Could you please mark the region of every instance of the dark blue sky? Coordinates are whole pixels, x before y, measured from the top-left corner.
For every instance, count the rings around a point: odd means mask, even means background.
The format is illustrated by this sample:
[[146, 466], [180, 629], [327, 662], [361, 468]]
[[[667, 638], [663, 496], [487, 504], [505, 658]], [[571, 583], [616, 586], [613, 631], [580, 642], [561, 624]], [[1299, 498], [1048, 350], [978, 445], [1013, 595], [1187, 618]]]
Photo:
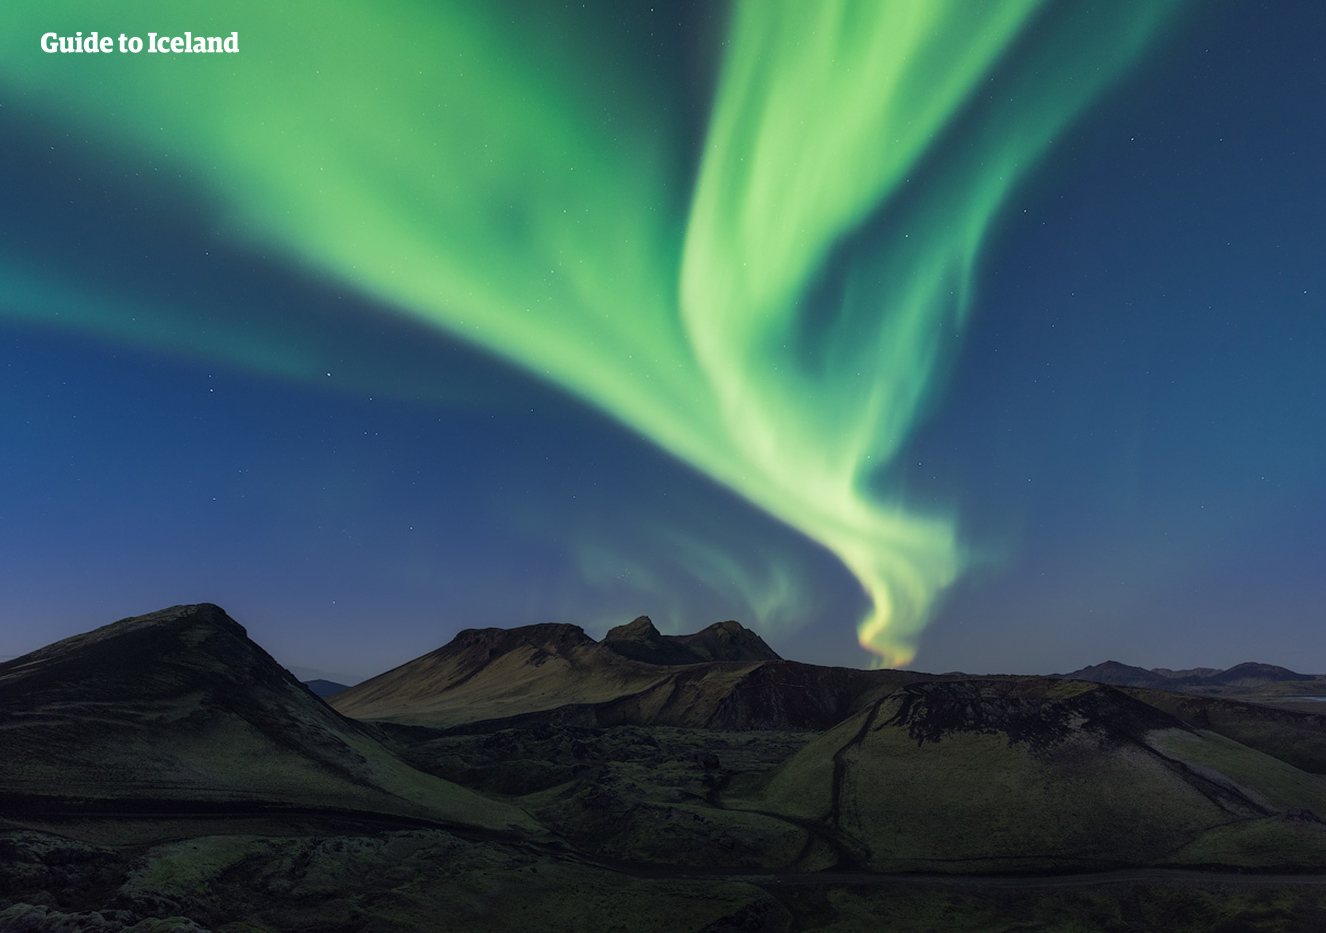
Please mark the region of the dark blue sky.
[[[0, 218], [0, 611], [0, 656], [15, 655], [106, 622], [180, 602], [218, 602], [285, 664], [365, 677], [443, 644], [460, 628], [568, 620], [594, 633], [643, 613], [676, 632], [732, 617], [758, 628], [785, 657], [865, 666], [853, 632], [865, 598], [833, 556], [620, 425], [549, 385], [259, 248], [234, 243], [175, 166], [127, 157], [94, 132], [62, 122], [20, 87], [0, 85]], [[1202, 4], [1068, 134], [1009, 203], [978, 271], [971, 321], [932, 410], [889, 475], [907, 501], [952, 512], [977, 560], [944, 597], [920, 643], [919, 668], [1050, 673], [1112, 658], [1146, 666], [1227, 666], [1249, 659], [1326, 672], [1326, 428], [1326, 183], [1321, 166], [1326, 144], [1326, 7], [1288, 2]], [[87, 293], [121, 306], [115, 332], [77, 311]], [[701, 43], [679, 28], [661, 39], [679, 56]]]

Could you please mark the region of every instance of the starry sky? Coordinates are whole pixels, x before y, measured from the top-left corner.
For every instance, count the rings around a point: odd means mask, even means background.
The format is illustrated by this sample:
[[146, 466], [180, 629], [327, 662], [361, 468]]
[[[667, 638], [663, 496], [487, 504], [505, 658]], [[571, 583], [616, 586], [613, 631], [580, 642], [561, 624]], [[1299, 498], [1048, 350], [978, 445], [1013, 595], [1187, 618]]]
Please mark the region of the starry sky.
[[[0, 24], [0, 656], [13, 656], [100, 624], [181, 602], [217, 602], [296, 673], [361, 679], [440, 646], [462, 628], [573, 621], [595, 636], [642, 613], [673, 634], [735, 617], [788, 657], [826, 664], [1042, 674], [1112, 659], [1150, 667], [1228, 666], [1249, 659], [1326, 672], [1326, 428], [1326, 175], [1325, 9], [1313, 2], [925, 3], [332, 3], [174, 2], [7, 4]], [[235, 54], [46, 54], [41, 35], [45, 34], [239, 35]]]

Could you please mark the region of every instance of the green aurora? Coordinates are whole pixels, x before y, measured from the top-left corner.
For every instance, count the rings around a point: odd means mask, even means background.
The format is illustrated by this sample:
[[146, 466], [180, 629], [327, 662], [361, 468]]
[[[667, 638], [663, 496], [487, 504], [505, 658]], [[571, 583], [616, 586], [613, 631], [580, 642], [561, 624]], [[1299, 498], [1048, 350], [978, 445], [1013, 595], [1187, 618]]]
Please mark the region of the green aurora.
[[[685, 115], [661, 76], [631, 62], [630, 32], [600, 23], [591, 31], [560, 9], [492, 4], [363, 4], [328, 0], [294, 22], [289, 7], [262, 2], [6, 5], [0, 28], [26, 43], [0, 60], [3, 84], [128, 160], [170, 168], [237, 242], [253, 244], [515, 362], [582, 398], [834, 553], [855, 574], [871, 605], [858, 630], [861, 643], [887, 665], [908, 664], [936, 599], [969, 560], [954, 516], [911, 509], [888, 489], [887, 474], [933, 397], [971, 307], [978, 260], [1001, 208], [1057, 138], [1153, 41], [1179, 4], [1157, 0], [1086, 6], [1036, 2], [752, 2], [733, 8], [700, 151], [687, 149]], [[46, 55], [37, 46], [44, 31], [240, 35], [239, 55]], [[97, 301], [73, 287], [21, 277], [6, 256], [4, 313], [41, 317], [48, 307]], [[142, 340], [122, 299], [90, 313], [65, 315], [74, 327]], [[288, 375], [302, 369], [263, 346], [238, 347], [233, 332], [216, 354]]]

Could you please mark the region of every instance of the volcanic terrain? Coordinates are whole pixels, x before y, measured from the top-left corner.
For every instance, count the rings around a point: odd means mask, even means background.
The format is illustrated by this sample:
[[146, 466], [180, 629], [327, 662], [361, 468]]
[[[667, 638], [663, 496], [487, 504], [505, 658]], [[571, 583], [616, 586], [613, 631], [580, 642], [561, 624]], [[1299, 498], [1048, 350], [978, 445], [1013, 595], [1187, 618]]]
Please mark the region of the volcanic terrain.
[[[755, 633], [729, 620], [688, 636], [663, 636], [645, 616], [594, 639], [572, 624], [464, 631], [440, 649], [323, 700], [284, 670], [218, 607], [202, 603], [125, 619], [0, 665], [0, 930], [53, 931], [702, 930], [1176, 930], [1325, 928], [1326, 796], [1326, 722], [1316, 715], [1155, 688], [1222, 672], [1151, 672], [1140, 686], [1107, 664], [1081, 673], [1095, 678], [979, 677], [817, 667], [781, 659]], [[1227, 684], [1275, 674], [1247, 666], [1224, 673]]]

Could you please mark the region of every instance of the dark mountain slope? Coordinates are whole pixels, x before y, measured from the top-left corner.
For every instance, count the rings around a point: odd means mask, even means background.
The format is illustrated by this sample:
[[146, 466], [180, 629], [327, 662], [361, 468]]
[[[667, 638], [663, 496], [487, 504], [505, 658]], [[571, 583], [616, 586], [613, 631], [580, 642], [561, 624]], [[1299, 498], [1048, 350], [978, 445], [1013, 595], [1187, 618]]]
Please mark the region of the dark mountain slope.
[[647, 616], [641, 616], [630, 623], [609, 629], [601, 645], [631, 660], [654, 665], [684, 665], [712, 659], [702, 657], [677, 639], [660, 634]]
[[1300, 674], [1279, 666], [1248, 661], [1225, 670], [1202, 668], [1176, 671], [1162, 668], [1148, 670], [1111, 660], [1062, 675], [1053, 675], [1068, 680], [1080, 680], [1122, 686], [1182, 691], [1200, 691], [1204, 688], [1256, 688], [1279, 684], [1314, 684], [1319, 680], [1315, 676]]
[[1196, 681], [1203, 684], [1248, 686], [1288, 681], [1301, 682], [1314, 680], [1313, 676], [1301, 674], [1279, 666], [1255, 662], [1245, 662], [1220, 672], [1209, 675]]
[[1164, 689], [1172, 683], [1171, 678], [1159, 672], [1145, 669], [1110, 660], [1100, 664], [1093, 665], [1062, 675], [1052, 675], [1067, 680], [1087, 681], [1118, 686], [1132, 686], [1153, 687]]
[[719, 661], [761, 661], [782, 659], [758, 635], [735, 621], [716, 623], [697, 633], [681, 636], [668, 636], [660, 634], [647, 616], [641, 616], [629, 624], [609, 629], [604, 638], [602, 645], [632, 660], [659, 665], [677, 665]]
[[339, 712], [357, 718], [449, 729], [485, 722], [490, 728], [552, 722], [593, 726], [650, 725], [731, 729], [825, 729], [897, 685], [935, 676], [910, 672], [828, 668], [780, 660], [758, 636], [734, 622], [719, 623], [691, 636], [661, 636], [645, 616], [609, 632], [601, 644], [575, 626], [552, 624], [509, 629], [466, 630], [445, 646], [328, 699]]
[[408, 767], [384, 749], [366, 728], [336, 713], [248, 638], [245, 629], [212, 604], [176, 607], [121, 621], [51, 645], [0, 666], [0, 792], [30, 808], [45, 800], [115, 801], [115, 806], [162, 804], [276, 805], [373, 811], [496, 828], [514, 825], [537, 828], [525, 814]]

